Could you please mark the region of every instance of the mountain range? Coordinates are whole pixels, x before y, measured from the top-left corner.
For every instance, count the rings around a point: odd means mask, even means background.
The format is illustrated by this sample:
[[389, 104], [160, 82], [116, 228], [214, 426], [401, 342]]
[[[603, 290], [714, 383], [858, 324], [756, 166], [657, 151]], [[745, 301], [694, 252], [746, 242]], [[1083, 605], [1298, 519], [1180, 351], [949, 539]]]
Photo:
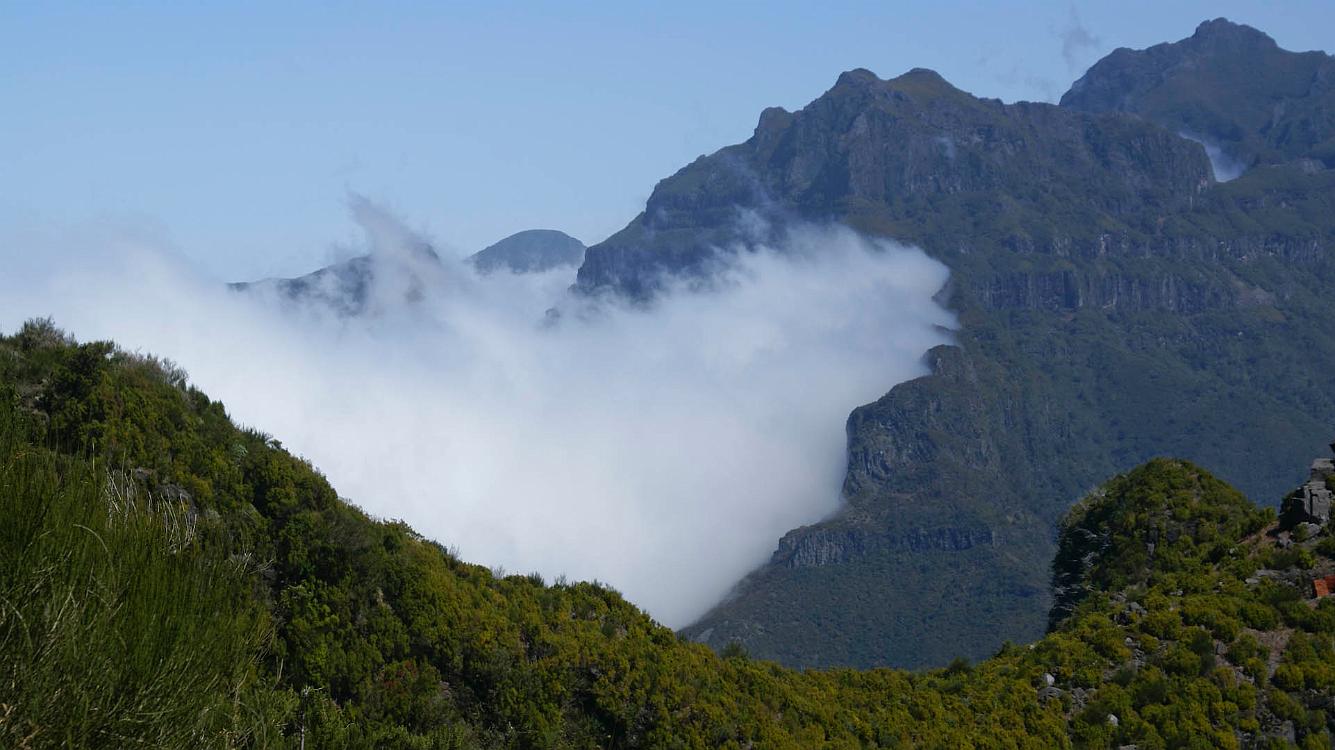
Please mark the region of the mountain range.
[[575, 269], [582, 263], [586, 247], [582, 242], [560, 231], [536, 229], [522, 231], [509, 236], [468, 257], [467, 261], [481, 272], [486, 273], [504, 269], [514, 273], [526, 273], [541, 272], [559, 268]]
[[[836, 223], [920, 247], [952, 271], [938, 298], [959, 316], [955, 343], [928, 352], [930, 375], [900, 385], [850, 414], [842, 509], [835, 516], [784, 535], [770, 559], [684, 635], [720, 649], [737, 643], [756, 655], [794, 666], [926, 666], [990, 654], [1005, 641], [1031, 641], [1045, 628], [1056, 524], [1069, 505], [1100, 480], [1158, 455], [1183, 456], [1217, 473], [1256, 498], [1277, 498], [1296, 481], [1295, 462], [1323, 446], [1335, 422], [1329, 374], [1335, 367], [1335, 335], [1328, 321], [1335, 227], [1335, 63], [1325, 52], [1286, 52], [1263, 32], [1218, 18], [1201, 24], [1190, 38], [1141, 50], [1118, 49], [1090, 68], [1055, 105], [980, 98], [958, 89], [930, 70], [916, 69], [886, 81], [861, 68], [841, 74], [833, 87], [799, 111], [765, 109], [750, 140], [699, 158], [656, 185], [642, 213], [619, 232], [588, 249], [558, 232], [521, 232], [471, 257], [476, 268], [524, 272], [579, 262], [576, 295], [618, 294], [650, 305], [667, 277], [708, 276], [715, 258], [777, 237], [790, 223]], [[368, 255], [295, 279], [268, 281], [288, 296], [317, 298], [347, 314], [360, 313], [376, 261]], [[425, 245], [405, 261], [438, 262]]]
[[[434, 247], [419, 238], [404, 236], [380, 252], [372, 252], [335, 263], [299, 277], [233, 283], [228, 286], [235, 291], [273, 291], [283, 300], [317, 303], [346, 317], [364, 314], [376, 279], [393, 279], [400, 291], [409, 297], [423, 293], [422, 270], [438, 270], [441, 260]], [[465, 258], [464, 262], [481, 274], [505, 271], [518, 274], [544, 272], [562, 268], [573, 270], [581, 263], [586, 249], [582, 242], [558, 230], [535, 229], [517, 232]], [[372, 210], [359, 199], [354, 201], [354, 213], [366, 213]]]
[[[663, 274], [705, 273], [712, 256], [747, 244], [739, 213], [777, 227], [793, 221], [843, 222], [867, 233], [918, 245], [951, 268], [951, 281], [940, 297], [960, 317], [956, 343], [929, 352], [930, 375], [901, 385], [850, 415], [843, 509], [832, 518], [785, 534], [769, 561], [684, 635], [721, 648], [738, 642], [755, 654], [796, 666], [928, 665], [991, 653], [1005, 641], [1030, 641], [1043, 631], [1055, 524], [1070, 503], [1100, 479], [1160, 454], [1184, 456], [1218, 473], [1256, 498], [1275, 498], [1296, 481], [1295, 459], [1320, 449], [1335, 424], [1335, 402], [1328, 387], [1335, 351], [1329, 312], [1335, 215], [1335, 174], [1327, 165], [1329, 55], [1285, 52], [1259, 31], [1220, 19], [1202, 24], [1191, 38], [1141, 52], [1118, 50], [1091, 68], [1059, 105], [979, 99], [920, 68], [889, 80], [855, 69], [801, 111], [765, 110], [750, 140], [696, 160], [656, 186], [643, 213], [619, 233], [588, 249], [576, 289], [651, 299]], [[1236, 180], [1217, 181], [1203, 141], [1248, 166]]]
[[[0, 747], [756, 748], [967, 747], [1051, 748], [1330, 747], [1335, 729], [1335, 462], [1325, 456], [1333, 428], [1335, 181], [1329, 55], [1283, 51], [1262, 32], [1218, 18], [1177, 43], [1114, 52], [1091, 68], [1056, 105], [979, 99], [921, 68], [889, 80], [855, 69], [800, 111], [765, 110], [751, 139], [699, 159], [662, 181], [628, 227], [589, 249], [559, 232], [523, 232], [471, 257], [479, 273], [578, 267], [574, 295], [619, 295], [651, 309], [668, 276], [707, 278], [721, 254], [746, 252], [797, 223], [837, 223], [920, 247], [952, 272], [938, 299], [958, 316], [954, 342], [927, 352], [929, 371], [851, 413], [840, 511], [777, 539], [772, 557], [695, 625], [673, 633], [603, 584], [511, 575], [470, 564], [402, 522], [377, 520], [357, 508], [275, 436], [238, 425], [175, 364], [103, 341], [80, 342], [40, 318], [0, 339]], [[420, 294], [418, 271], [442, 265], [430, 244], [410, 238], [305, 276], [255, 284], [353, 316], [365, 313], [370, 289], [392, 275], [397, 293]]]

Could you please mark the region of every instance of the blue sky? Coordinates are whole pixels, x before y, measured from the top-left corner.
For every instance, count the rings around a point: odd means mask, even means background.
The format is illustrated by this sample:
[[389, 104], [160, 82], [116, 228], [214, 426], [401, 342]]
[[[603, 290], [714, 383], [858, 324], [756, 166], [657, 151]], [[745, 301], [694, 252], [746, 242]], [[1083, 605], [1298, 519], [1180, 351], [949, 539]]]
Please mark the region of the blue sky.
[[[1004, 99], [1054, 100], [1092, 61], [1118, 46], [1141, 47], [1188, 36], [1200, 20], [1221, 15], [1262, 28], [1287, 49], [1334, 49], [1335, 2], [1140, 2], [724, 3], [681, 0], [671, 3], [316, 3], [33, 3], [0, 1], [0, 238], [68, 226], [108, 223], [161, 237], [209, 274], [230, 280], [302, 272], [328, 261], [355, 238], [344, 204], [350, 189], [380, 201], [457, 253], [471, 252], [516, 230], [557, 227], [593, 244], [636, 215], [654, 184], [697, 156], [747, 138], [764, 106], [800, 107], [829, 87], [841, 70], [866, 66], [886, 78], [917, 66], [934, 68], [963, 90]], [[0, 260], [22, 249], [11, 240], [0, 247]]]

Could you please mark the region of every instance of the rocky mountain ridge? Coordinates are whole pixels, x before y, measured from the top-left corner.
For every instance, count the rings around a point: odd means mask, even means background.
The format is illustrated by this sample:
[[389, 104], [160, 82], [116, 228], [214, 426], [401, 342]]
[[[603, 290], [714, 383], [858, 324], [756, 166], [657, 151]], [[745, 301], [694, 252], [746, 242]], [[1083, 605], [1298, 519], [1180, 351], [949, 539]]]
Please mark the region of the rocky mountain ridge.
[[[1149, 114], [978, 99], [922, 69], [886, 81], [855, 69], [801, 111], [765, 110], [751, 139], [697, 160], [657, 185], [640, 217], [587, 253], [575, 289], [588, 294], [619, 293], [650, 302], [663, 274], [707, 274], [713, 257], [766, 242], [787, 222], [832, 221], [919, 246], [951, 268], [952, 277], [941, 297], [961, 318], [957, 344], [929, 352], [932, 375], [903, 384], [850, 416], [845, 506], [834, 518], [787, 534], [770, 562], [739, 584], [727, 600], [684, 633], [720, 648], [737, 641], [755, 653], [800, 666], [941, 664], [956, 655], [975, 656], [1042, 631], [1046, 592], [1042, 570], [1052, 551], [1054, 524], [1068, 505], [1103, 477], [1164, 453], [1186, 456], [1222, 474], [1255, 497], [1276, 498], [1293, 483], [1293, 457], [1311, 454], [1335, 422], [1335, 401], [1319, 384], [1335, 364], [1335, 338], [1324, 323], [1335, 236], [1335, 174], [1314, 160], [1259, 162], [1233, 182], [1217, 181], [1205, 148]], [[1260, 33], [1214, 21], [1197, 34], [1254, 37]], [[1213, 54], [1201, 62], [1244, 70], [1248, 66]]]
[[[651, 296], [659, 274], [700, 271], [715, 251], [754, 241], [738, 216], [746, 212], [778, 225], [788, 221], [841, 219], [874, 231], [876, 221], [887, 219], [881, 205], [903, 212], [924, 211], [948, 212], [960, 222], [937, 228], [936, 244], [963, 254], [982, 232], [1004, 231], [1000, 239], [1021, 252], [1034, 245], [1077, 247], [1077, 240], [1050, 232], [1052, 216], [1083, 223], [1082, 240], [1120, 229], [1136, 240], [1154, 232], [1142, 212], [1148, 206], [1178, 211], [1189, 204], [1211, 180], [1209, 163], [1197, 146], [1130, 117], [1091, 117], [1048, 105], [978, 99], [955, 88], [931, 71], [918, 69], [884, 82], [865, 69], [842, 74], [833, 88], [797, 113], [767, 109], [750, 140], [697, 160], [657, 185], [641, 214], [627, 228], [591, 248], [579, 273], [577, 288], [590, 293], [606, 286], [637, 297]], [[1088, 200], [1074, 205], [1066, 196], [1073, 191]], [[1091, 173], [1099, 177], [1096, 186], [1083, 182]]]
[[[775, 241], [792, 222], [842, 222], [863, 232], [917, 245], [951, 268], [951, 281], [938, 297], [960, 317], [957, 345], [928, 352], [932, 375], [903, 384], [849, 416], [845, 507], [835, 518], [785, 534], [771, 560], [686, 634], [721, 648], [732, 642], [793, 665], [929, 665], [986, 653], [1001, 641], [1033, 638], [1043, 627], [1046, 592], [1042, 571], [1061, 512], [1099, 479], [1166, 452], [1198, 461], [1258, 497], [1276, 497], [1293, 483], [1292, 460], [1319, 445], [1335, 418], [1335, 399], [1320, 385], [1335, 364], [1335, 337], [1324, 323], [1335, 236], [1335, 172], [1323, 158], [1325, 54], [1283, 52], [1261, 32], [1220, 20], [1204, 23], [1192, 38], [1141, 52], [1119, 50], [1090, 69], [1060, 106], [979, 99], [921, 68], [887, 81], [862, 68], [842, 74], [831, 89], [797, 112], [767, 108], [750, 139], [694, 161], [656, 186], [641, 216], [585, 253], [574, 288], [583, 295], [621, 294], [650, 304], [665, 274], [707, 276], [717, 256]], [[323, 295], [346, 314], [358, 314], [374, 274], [363, 257], [300, 279], [274, 281], [290, 296]], [[1245, 175], [1221, 183], [1202, 140], [1251, 155]], [[411, 273], [395, 289], [414, 294]], [[1231, 121], [1191, 113], [1229, 113]]]

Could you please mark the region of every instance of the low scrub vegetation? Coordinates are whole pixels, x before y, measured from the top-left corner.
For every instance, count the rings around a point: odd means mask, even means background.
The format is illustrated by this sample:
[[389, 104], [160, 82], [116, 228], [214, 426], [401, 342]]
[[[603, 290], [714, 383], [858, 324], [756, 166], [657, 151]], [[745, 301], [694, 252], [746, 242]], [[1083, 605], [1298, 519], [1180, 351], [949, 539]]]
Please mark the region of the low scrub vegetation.
[[750, 658], [740, 647], [720, 656], [661, 627], [605, 586], [508, 575], [464, 563], [401, 523], [376, 520], [341, 500], [318, 472], [267, 435], [233, 426], [221, 405], [189, 386], [181, 369], [98, 342], [78, 344], [39, 320], [0, 342], [0, 703], [0, 744], [9, 747], [386, 747], [390, 748], [809, 747], [1329, 747], [1335, 686], [1335, 599], [1311, 600], [1310, 576], [1335, 570], [1329, 529], [1301, 542], [1274, 531], [1274, 516], [1191, 464], [1161, 459], [1114, 480], [1078, 506], [1064, 526], [1053, 574], [1059, 596], [1050, 634], [1034, 644], [1005, 647], [988, 660], [917, 673], [889, 669], [797, 671]]

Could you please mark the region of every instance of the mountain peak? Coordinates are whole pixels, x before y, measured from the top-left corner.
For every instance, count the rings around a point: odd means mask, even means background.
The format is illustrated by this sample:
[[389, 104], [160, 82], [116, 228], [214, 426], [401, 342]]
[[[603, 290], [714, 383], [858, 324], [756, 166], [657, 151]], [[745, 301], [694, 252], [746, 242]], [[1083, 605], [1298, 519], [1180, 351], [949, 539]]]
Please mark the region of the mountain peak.
[[1270, 36], [1259, 30], [1244, 24], [1235, 23], [1223, 17], [1207, 20], [1199, 24], [1191, 38], [1199, 42], [1243, 44], [1271, 47], [1277, 47], [1276, 43]]
[[864, 68], [857, 68], [841, 73], [836, 82], [835, 88], [848, 87], [857, 87], [861, 88], [880, 83], [881, 79], [873, 72]]
[[896, 90], [910, 94], [925, 95], [937, 95], [963, 93], [935, 71], [927, 68], [916, 67], [889, 81], [890, 86]]
[[915, 67], [893, 80], [906, 80], [945, 84], [949, 85], [947, 81], [937, 72], [931, 69], [919, 67]]
[[540, 272], [562, 267], [576, 267], [582, 262], [585, 250], [585, 244], [563, 232], [549, 229], [534, 229], [517, 232], [467, 258], [481, 272], [486, 273], [501, 269], [516, 273]]
[[1298, 159], [1313, 159], [1335, 167], [1335, 151], [1331, 144], [1331, 128], [1335, 126], [1335, 59], [1322, 52], [1295, 52], [1282, 49], [1270, 36], [1252, 27], [1218, 18], [1200, 23], [1192, 37], [1139, 50], [1120, 48], [1093, 65], [1061, 99], [1062, 106], [1088, 112], [1120, 111], [1135, 114], [1174, 131], [1191, 135], [1226, 154], [1230, 159], [1247, 165], [1283, 163]]

